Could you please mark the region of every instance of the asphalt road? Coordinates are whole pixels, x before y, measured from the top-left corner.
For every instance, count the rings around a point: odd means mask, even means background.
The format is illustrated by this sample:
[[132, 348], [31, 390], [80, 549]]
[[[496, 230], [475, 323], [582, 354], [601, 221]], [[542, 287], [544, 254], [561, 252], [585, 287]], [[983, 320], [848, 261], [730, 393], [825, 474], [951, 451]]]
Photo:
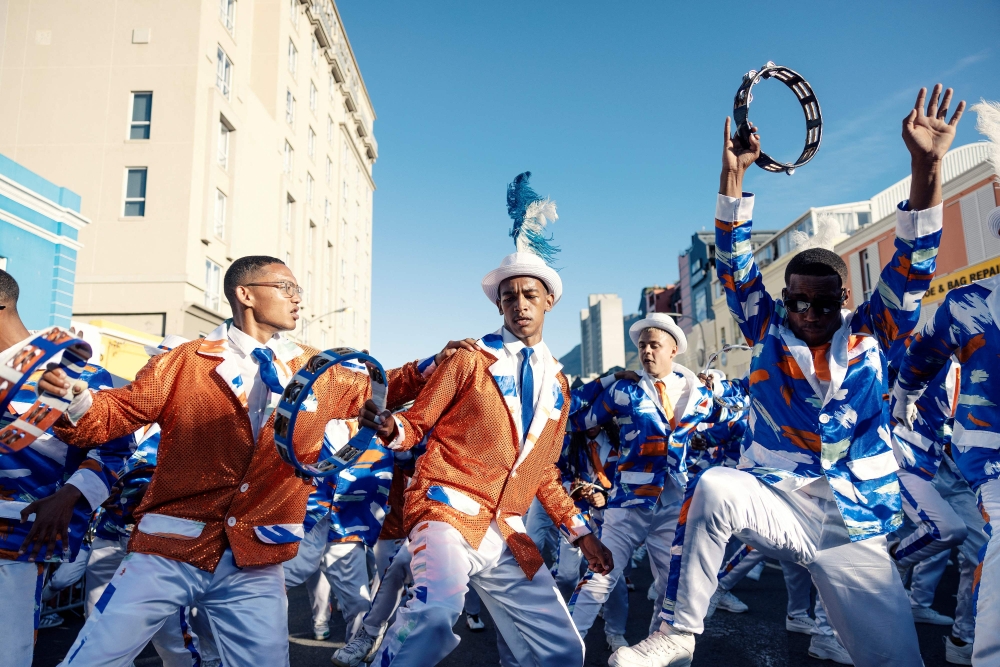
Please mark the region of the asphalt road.
[[[743, 580], [733, 591], [751, 608], [747, 613], [736, 615], [721, 611], [708, 621], [704, 635], [699, 638], [694, 660], [694, 667], [721, 665], [748, 667], [786, 667], [830, 665], [835, 663], [817, 661], [807, 656], [808, 636], [786, 632], [784, 625], [786, 595], [781, 570], [766, 568], [760, 581]], [[342, 645], [339, 641], [316, 641], [312, 639], [310, 610], [304, 588], [299, 587], [289, 592], [289, 638], [292, 667], [328, 667], [334, 649]], [[470, 633], [461, 619], [455, 632], [461, 637], [461, 644], [441, 665], [445, 667], [493, 666], [499, 664], [495, 633], [484, 606], [487, 628], [486, 632]], [[34, 666], [51, 667], [57, 665], [70, 647], [83, 621], [68, 615], [64, 626], [39, 632]], [[645, 592], [651, 581], [650, 569], [645, 565], [632, 575], [637, 590], [630, 594], [630, 613], [626, 638], [631, 644], [640, 641], [646, 634], [653, 603], [646, 600]], [[926, 667], [945, 666], [942, 638], [950, 628], [918, 624], [917, 629]], [[603, 622], [600, 618], [587, 636], [586, 667], [605, 667], [610, 653], [604, 643]], [[957, 569], [950, 564], [938, 591], [934, 609], [951, 616], [955, 605], [954, 593], [957, 583]], [[135, 662], [136, 667], [151, 667], [162, 665], [150, 645]], [[341, 639], [344, 633], [343, 622], [336, 613], [331, 629], [331, 639]]]

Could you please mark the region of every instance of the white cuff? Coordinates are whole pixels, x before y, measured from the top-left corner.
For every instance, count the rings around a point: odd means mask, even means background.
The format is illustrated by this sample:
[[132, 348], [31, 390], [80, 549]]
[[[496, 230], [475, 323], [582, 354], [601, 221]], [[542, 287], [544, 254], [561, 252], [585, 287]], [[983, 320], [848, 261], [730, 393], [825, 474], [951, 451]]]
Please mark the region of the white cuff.
[[606, 389], [617, 381], [613, 372], [609, 374], [601, 377], [600, 380], [602, 388]]
[[392, 416], [397, 426], [397, 436], [389, 443], [385, 446], [391, 450], [399, 450], [405, 440], [405, 433], [403, 424], [399, 418]]
[[83, 495], [87, 500], [92, 510], [96, 510], [109, 497], [110, 493], [105, 481], [102, 476], [89, 469], [78, 469], [65, 483], [75, 486]]
[[943, 203], [921, 211], [909, 211], [909, 200], [905, 200], [898, 205], [896, 212], [896, 236], [901, 239], [911, 241], [917, 238], [938, 232], [942, 229], [943, 217]]
[[724, 222], [747, 221], [752, 219], [753, 204], [755, 199], [753, 194], [744, 192], [742, 198], [735, 198], [720, 194], [717, 197], [716, 219]]
[[418, 362], [418, 370], [424, 379], [428, 378], [433, 374], [437, 367], [436, 360], [436, 355], [431, 356]]
[[66, 410], [65, 415], [74, 427], [78, 422], [91, 407], [93, 402], [92, 392], [88, 389], [75, 396], [70, 403]]
[[576, 542], [580, 538], [592, 532], [582, 514], [578, 513], [570, 519], [569, 524], [562, 524], [560, 528], [563, 534], [571, 544]]

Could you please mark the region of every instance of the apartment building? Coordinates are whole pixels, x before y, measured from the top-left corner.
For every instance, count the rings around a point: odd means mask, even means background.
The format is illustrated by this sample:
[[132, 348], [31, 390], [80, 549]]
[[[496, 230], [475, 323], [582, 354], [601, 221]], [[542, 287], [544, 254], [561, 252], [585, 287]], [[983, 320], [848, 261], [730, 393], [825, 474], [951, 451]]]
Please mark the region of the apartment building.
[[297, 338], [318, 347], [369, 346], [373, 167], [379, 151], [372, 132], [375, 114], [336, 6], [331, 0], [188, 0], [81, 3], [64, 0], [24, 0], [8, 5], [0, 49], [0, 153], [80, 194], [89, 224], [80, 230], [72, 318], [112, 322], [155, 335], [178, 333], [192, 338], [205, 334], [231, 314], [222, 291], [222, 276], [234, 258], [251, 254], [272, 254], [289, 264], [306, 293]]
[[621, 298], [616, 294], [590, 294], [588, 298], [588, 307], [580, 311], [581, 333], [581, 342], [580, 353], [582, 376], [600, 375], [613, 367], [624, 368], [626, 363], [623, 324], [623, 308]]

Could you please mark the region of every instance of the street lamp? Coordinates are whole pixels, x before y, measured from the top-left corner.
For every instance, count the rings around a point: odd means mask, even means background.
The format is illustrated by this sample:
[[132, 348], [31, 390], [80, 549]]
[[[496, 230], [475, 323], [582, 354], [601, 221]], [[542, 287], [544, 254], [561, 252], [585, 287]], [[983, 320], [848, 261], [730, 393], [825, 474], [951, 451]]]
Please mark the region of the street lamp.
[[354, 310], [352, 306], [346, 306], [330, 311], [309, 319], [303, 318], [303, 325], [301, 334], [304, 338], [308, 327], [313, 323], [329, 315], [350, 312]]

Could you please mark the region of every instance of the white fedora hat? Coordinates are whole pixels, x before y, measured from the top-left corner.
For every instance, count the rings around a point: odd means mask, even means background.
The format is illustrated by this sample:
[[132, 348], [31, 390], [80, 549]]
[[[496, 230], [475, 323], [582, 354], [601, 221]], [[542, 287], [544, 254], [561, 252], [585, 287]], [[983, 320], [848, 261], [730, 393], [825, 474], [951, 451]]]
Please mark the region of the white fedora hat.
[[168, 334], [158, 346], [154, 347], [150, 345], [145, 345], [144, 349], [150, 357], [159, 355], [170, 351], [180, 345], [189, 342], [187, 338], [172, 334]]
[[553, 269], [539, 256], [532, 252], [516, 252], [506, 256], [501, 262], [499, 267], [488, 273], [483, 279], [481, 284], [484, 292], [491, 302], [495, 304], [498, 299], [498, 290], [501, 282], [509, 278], [520, 276], [528, 276], [537, 278], [543, 282], [554, 296], [554, 303], [558, 302], [562, 294], [562, 282], [557, 272]]
[[644, 329], [652, 327], [660, 329], [671, 335], [675, 340], [677, 344], [677, 354], [683, 354], [687, 348], [687, 341], [684, 333], [671, 316], [661, 313], [654, 313], [649, 314], [644, 318], [632, 324], [629, 330], [630, 337], [634, 345], [638, 348], [639, 336]]

